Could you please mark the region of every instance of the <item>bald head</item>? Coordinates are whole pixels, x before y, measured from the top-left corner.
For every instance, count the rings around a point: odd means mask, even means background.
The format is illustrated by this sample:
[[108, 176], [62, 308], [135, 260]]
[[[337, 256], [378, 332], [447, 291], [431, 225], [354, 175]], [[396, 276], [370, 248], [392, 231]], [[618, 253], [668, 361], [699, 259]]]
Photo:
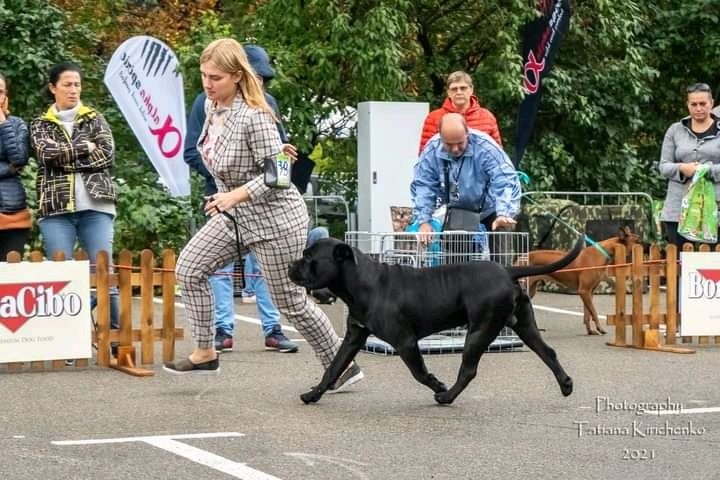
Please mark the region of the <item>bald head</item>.
[[468, 129], [466, 121], [464, 117], [457, 113], [448, 113], [441, 118], [439, 126], [440, 136], [445, 148], [452, 156], [457, 157], [461, 156], [465, 151], [467, 144]]

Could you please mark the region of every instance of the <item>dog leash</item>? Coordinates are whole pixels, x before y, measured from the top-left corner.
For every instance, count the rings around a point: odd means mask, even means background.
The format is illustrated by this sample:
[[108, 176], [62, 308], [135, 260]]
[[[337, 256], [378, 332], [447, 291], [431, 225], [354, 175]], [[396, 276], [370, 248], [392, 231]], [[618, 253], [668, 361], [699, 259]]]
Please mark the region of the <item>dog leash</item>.
[[[575, 233], [579, 235], [581, 232], [579, 231], [571, 225], [552, 213], [543, 208], [538, 202], [529, 197], [524, 197], [529, 201], [534, 204], [540, 206], [543, 212], [547, 215], [568, 228]], [[594, 247], [603, 254], [607, 261], [612, 261], [613, 258], [602, 245], [592, 239], [586, 234], [582, 233], [582, 234], [586, 243]]]
[[[225, 216], [231, 220], [234, 225], [235, 233], [235, 237], [236, 247], [238, 255], [238, 259], [242, 258], [240, 241], [239, 238], [239, 233], [238, 224], [236, 220], [233, 215], [232, 215], [227, 211], [223, 211], [219, 213], [221, 213]], [[243, 226], [244, 230], [250, 233], [256, 233], [246, 228], [248, 227]]]

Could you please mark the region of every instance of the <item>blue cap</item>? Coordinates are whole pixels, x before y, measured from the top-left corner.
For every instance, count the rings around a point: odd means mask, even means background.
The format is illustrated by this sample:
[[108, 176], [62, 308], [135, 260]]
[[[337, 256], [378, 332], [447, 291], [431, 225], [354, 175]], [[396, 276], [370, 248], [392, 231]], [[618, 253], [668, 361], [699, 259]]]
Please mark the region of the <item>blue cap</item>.
[[273, 79], [276, 73], [270, 64], [270, 59], [268, 54], [261, 46], [253, 44], [246, 44], [243, 48], [253, 69], [257, 74], [265, 79]]

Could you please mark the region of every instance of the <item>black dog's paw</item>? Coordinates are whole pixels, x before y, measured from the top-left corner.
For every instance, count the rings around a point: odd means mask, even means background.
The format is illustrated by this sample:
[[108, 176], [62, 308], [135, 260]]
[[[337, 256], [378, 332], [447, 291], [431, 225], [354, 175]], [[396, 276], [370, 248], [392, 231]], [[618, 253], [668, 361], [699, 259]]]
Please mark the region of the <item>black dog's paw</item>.
[[444, 392], [448, 391], [446, 385], [435, 377], [434, 375], [430, 374], [430, 380], [429, 385], [432, 390], [436, 393]]
[[445, 405], [450, 404], [454, 401], [454, 397], [453, 397], [446, 391], [442, 391], [444, 392], [439, 392], [434, 395], [435, 400], [437, 403]]
[[572, 378], [568, 376], [560, 385], [561, 390], [562, 394], [566, 397], [570, 395], [573, 391], [573, 383]]
[[313, 389], [310, 391], [300, 395], [301, 400], [306, 404], [315, 403], [321, 398], [321, 394], [315, 389]]

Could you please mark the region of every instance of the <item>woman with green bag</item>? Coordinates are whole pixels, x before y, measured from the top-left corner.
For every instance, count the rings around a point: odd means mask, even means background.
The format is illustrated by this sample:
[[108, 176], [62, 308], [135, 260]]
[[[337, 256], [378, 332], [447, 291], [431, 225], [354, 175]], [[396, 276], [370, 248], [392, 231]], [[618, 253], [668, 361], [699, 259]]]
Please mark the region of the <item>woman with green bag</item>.
[[[694, 83], [687, 88], [687, 106], [690, 115], [671, 125], [664, 137], [659, 168], [660, 174], [668, 179], [668, 188], [660, 218], [664, 225], [667, 241], [680, 247], [690, 241], [717, 242], [717, 204], [715, 200], [720, 198], [720, 120], [713, 112], [713, 99], [710, 87], [704, 83]], [[706, 232], [709, 225], [714, 231], [714, 238]], [[709, 191], [708, 182], [713, 186], [715, 199], [711, 199], [713, 191]], [[687, 238], [678, 232], [678, 228], [692, 238]], [[692, 184], [698, 185], [688, 194]], [[711, 218], [713, 210], [715, 214], [714, 225]], [[692, 181], [697, 172], [698, 178]]]

